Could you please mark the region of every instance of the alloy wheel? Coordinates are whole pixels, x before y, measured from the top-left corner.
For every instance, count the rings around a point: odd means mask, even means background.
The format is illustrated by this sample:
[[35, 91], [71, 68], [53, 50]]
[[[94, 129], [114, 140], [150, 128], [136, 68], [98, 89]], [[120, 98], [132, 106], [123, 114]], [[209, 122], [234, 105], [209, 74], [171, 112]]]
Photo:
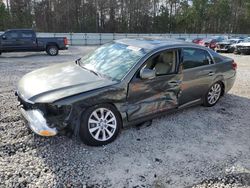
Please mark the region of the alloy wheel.
[[55, 48], [50, 48], [49, 51], [51, 55], [55, 55], [57, 53], [57, 49]]
[[88, 122], [88, 129], [91, 135], [95, 140], [102, 141], [106, 141], [110, 139], [114, 134], [117, 128], [117, 122], [116, 117], [112, 111], [106, 108], [97, 108], [97, 109], [93, 111], [89, 117]]
[[222, 92], [221, 85], [219, 83], [215, 83], [211, 88], [209, 92], [208, 91], [207, 100], [210, 105], [214, 105], [219, 99], [221, 95], [221, 90]]

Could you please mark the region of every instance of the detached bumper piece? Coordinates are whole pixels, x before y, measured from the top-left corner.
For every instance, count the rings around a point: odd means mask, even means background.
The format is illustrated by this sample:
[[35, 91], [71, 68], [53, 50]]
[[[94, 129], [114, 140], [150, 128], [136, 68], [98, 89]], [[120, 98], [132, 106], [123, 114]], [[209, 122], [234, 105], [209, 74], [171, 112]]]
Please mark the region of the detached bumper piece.
[[22, 107], [21, 109], [21, 112], [25, 119], [28, 121], [30, 129], [37, 134], [41, 136], [55, 136], [58, 132], [56, 128], [52, 128], [48, 126], [47, 122], [43, 115], [43, 114], [40, 110], [36, 110], [34, 109], [25, 111]]

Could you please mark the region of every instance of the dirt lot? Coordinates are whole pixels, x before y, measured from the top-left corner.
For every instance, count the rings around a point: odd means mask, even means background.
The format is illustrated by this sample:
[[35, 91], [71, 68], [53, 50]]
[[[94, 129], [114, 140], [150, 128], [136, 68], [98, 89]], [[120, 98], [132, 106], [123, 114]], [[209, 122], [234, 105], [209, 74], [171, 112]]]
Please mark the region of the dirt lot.
[[197, 106], [163, 117], [154, 120], [152, 126], [137, 129], [132, 127], [123, 131], [115, 142], [104, 147], [88, 147], [75, 139], [59, 136], [51, 138], [43, 138], [35, 135], [29, 131], [17, 107], [17, 102], [14, 93], [18, 80], [26, 73], [35, 69], [56, 63], [60, 63], [64, 61], [72, 61], [94, 48], [92, 47], [71, 47], [70, 51], [65, 51], [56, 57], [51, 57], [43, 53], [23, 53], [1, 54], [0, 59], [0, 187], [132, 187], [242, 187], [250, 187], [250, 56], [227, 55], [234, 58], [238, 65], [238, 74], [236, 83], [232, 90], [224, 97], [219, 102], [215, 107], [209, 108]]

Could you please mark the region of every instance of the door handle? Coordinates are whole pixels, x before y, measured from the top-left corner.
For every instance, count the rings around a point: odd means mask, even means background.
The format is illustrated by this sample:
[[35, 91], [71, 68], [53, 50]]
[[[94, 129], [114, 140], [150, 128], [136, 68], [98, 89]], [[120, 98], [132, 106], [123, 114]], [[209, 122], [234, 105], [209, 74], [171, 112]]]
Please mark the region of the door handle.
[[214, 72], [208, 72], [210, 73], [207, 75], [212, 76], [216, 73]]

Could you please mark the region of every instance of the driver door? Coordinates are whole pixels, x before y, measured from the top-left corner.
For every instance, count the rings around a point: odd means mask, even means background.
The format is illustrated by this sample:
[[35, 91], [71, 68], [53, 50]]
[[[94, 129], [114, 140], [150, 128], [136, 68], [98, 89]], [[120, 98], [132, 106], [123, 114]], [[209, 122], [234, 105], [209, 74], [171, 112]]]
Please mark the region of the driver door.
[[[176, 49], [172, 50], [167, 50], [157, 53], [149, 58], [137, 72], [136, 74], [129, 84], [128, 91], [127, 102], [128, 100], [128, 120], [130, 121], [146, 116], [151, 115], [171, 109], [178, 108], [178, 99], [180, 92], [182, 77], [182, 75], [179, 71], [179, 51]], [[142, 79], [140, 74], [145, 69], [150, 69], [155, 71], [155, 77], [151, 79]]]

